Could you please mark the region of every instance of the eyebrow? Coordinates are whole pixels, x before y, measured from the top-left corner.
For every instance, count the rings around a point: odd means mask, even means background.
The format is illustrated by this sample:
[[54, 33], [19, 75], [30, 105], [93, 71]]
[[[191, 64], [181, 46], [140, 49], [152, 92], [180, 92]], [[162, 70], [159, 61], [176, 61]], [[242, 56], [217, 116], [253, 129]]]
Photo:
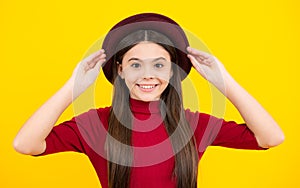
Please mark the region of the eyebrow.
[[[151, 61], [153, 62], [160, 61], [158, 60], [163, 60], [168, 61], [163, 57], [157, 57], [159, 58], [155, 58]], [[138, 58], [132, 57], [134, 58], [130, 58], [128, 61], [128, 62], [134, 60], [141, 62], [142, 62], [142, 60]]]

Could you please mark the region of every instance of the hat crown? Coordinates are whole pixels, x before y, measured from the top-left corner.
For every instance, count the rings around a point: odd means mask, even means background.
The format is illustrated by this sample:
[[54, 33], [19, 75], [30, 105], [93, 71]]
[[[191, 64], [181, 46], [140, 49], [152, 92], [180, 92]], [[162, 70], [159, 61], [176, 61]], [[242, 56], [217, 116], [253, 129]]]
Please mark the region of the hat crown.
[[150, 21], [159, 22], [164, 22], [176, 25], [180, 25], [173, 20], [168, 17], [165, 16], [160, 14], [154, 13], [140, 13], [142, 14], [137, 14], [124, 19], [124, 20], [121, 21], [114, 26], [113, 26], [111, 30], [112, 30], [125, 25], [140, 22], [146, 22]]
[[113, 56], [116, 52], [116, 47], [121, 40], [126, 36], [131, 33], [138, 30], [153, 30], [157, 32], [161, 33], [168, 37], [173, 43], [177, 53], [178, 61], [178, 65], [182, 68], [185, 73], [184, 75], [181, 75], [182, 81], [190, 71], [191, 67], [191, 63], [186, 54], [186, 48], [189, 44], [186, 36], [184, 32], [180, 26], [175, 21], [170, 18], [160, 14], [154, 13], [143, 13], [134, 15], [124, 19], [112, 27], [106, 36], [101, 47], [105, 49], [108, 61], [104, 64], [103, 69], [105, 76], [112, 84], [114, 79], [112, 73], [113, 60]]

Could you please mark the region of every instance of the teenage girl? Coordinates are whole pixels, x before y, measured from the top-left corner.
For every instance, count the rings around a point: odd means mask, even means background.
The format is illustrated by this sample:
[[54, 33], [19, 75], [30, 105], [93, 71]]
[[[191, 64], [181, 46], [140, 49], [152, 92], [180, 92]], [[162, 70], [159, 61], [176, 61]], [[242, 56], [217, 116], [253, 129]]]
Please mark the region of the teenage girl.
[[[176, 22], [162, 15], [151, 13], [144, 13], [129, 17], [114, 26], [104, 40], [102, 49], [94, 53], [80, 62], [75, 69], [72, 76], [59, 91], [55, 94], [30, 117], [20, 130], [14, 141], [14, 149], [23, 154], [37, 156], [66, 151], [74, 151], [84, 153], [88, 156], [96, 171], [103, 188], [136, 187], [161, 187], [165, 188], [172, 187], [184, 188], [197, 186], [197, 171], [198, 164], [207, 146], [214, 145], [242, 149], [265, 149], [279, 145], [284, 139], [283, 133], [277, 124], [264, 108], [235, 81], [217, 58], [209, 54], [190, 47], [183, 31]], [[183, 108], [181, 88], [181, 82], [188, 74], [192, 66], [202, 76], [216, 87], [230, 100], [240, 113], [244, 120], [245, 124], [238, 124], [233, 121], [227, 121], [204, 113], [194, 112]], [[102, 69], [106, 77], [114, 86], [112, 106], [103, 108], [92, 109], [54, 127], [57, 120], [67, 107], [94, 82], [98, 75]]]

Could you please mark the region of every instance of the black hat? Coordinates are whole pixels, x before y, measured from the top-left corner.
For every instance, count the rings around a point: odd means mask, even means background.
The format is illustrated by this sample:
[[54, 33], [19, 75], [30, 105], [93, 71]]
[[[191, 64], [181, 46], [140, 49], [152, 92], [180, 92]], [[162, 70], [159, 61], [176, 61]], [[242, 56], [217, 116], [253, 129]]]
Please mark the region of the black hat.
[[186, 49], [189, 45], [187, 38], [182, 28], [173, 20], [163, 15], [155, 13], [143, 13], [135, 15], [131, 16], [121, 21], [111, 28], [109, 32], [106, 36], [103, 42], [102, 47], [106, 52], [107, 60], [103, 67], [103, 71], [107, 79], [112, 83], [114, 79], [113, 77], [112, 70], [113, 56], [116, 52], [116, 47], [120, 41], [126, 36], [131, 33], [138, 30], [153, 30], [157, 32], [161, 33], [167, 36], [172, 42], [176, 50], [178, 60], [178, 64], [185, 74], [181, 74], [181, 81], [189, 74], [192, 65], [189, 58], [187, 57], [187, 53]]

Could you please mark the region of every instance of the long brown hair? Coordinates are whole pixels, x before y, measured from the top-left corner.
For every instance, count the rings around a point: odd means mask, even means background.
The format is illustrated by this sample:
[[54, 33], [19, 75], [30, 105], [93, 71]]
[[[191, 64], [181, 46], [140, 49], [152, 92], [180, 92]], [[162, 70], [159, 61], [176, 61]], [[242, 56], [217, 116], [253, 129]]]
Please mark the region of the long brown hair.
[[[156, 43], [160, 45], [170, 53], [172, 63], [177, 64], [176, 50], [173, 46], [172, 42], [164, 35], [155, 31], [149, 30], [140, 30], [130, 34], [123, 39], [116, 48], [116, 54], [111, 58], [114, 58], [113, 74], [114, 76], [114, 91], [111, 111], [109, 117], [109, 124], [108, 131], [109, 135], [106, 139], [106, 146], [108, 161], [108, 172], [109, 188], [117, 188], [122, 187], [129, 188], [130, 182], [131, 165], [133, 161], [133, 153], [130, 147], [124, 147], [124, 145], [131, 146], [131, 129], [132, 121], [129, 103], [129, 91], [123, 79], [118, 76], [118, 68], [117, 62], [121, 62], [125, 53], [134, 46], [140, 42], [144, 41], [148, 41]], [[165, 114], [164, 125], [169, 136], [175, 156], [175, 166], [173, 174], [177, 184], [177, 188], [196, 188], [198, 157], [195, 140], [190, 126], [185, 117], [183, 106], [181, 84], [180, 69], [177, 65], [172, 65], [173, 75], [170, 80], [168, 85], [160, 97], [164, 104], [160, 105], [161, 114]], [[178, 137], [171, 136], [175, 130], [179, 132]]]

